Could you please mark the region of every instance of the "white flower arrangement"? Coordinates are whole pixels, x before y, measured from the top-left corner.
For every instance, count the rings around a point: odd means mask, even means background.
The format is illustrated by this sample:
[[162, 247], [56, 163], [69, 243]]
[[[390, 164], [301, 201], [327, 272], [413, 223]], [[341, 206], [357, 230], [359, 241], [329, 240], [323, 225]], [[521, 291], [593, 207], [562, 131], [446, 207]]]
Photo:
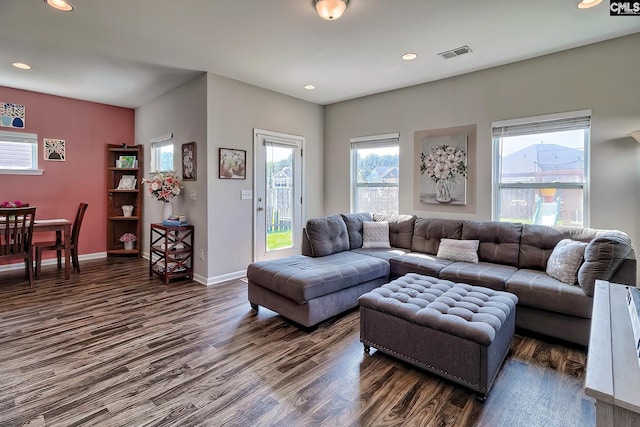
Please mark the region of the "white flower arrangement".
[[457, 175], [466, 176], [467, 172], [466, 158], [466, 154], [464, 150], [460, 148], [444, 144], [433, 147], [427, 156], [424, 152], [420, 154], [420, 170], [422, 175], [426, 174], [432, 181], [436, 183], [442, 180], [449, 180], [454, 182]]

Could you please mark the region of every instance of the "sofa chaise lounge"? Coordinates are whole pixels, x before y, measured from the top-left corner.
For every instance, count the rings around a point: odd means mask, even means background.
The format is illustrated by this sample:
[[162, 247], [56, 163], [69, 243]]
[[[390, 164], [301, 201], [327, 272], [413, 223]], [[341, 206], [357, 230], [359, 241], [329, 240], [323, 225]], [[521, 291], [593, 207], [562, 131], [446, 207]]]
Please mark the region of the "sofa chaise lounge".
[[[273, 261], [254, 262], [247, 267], [248, 298], [254, 310], [264, 306], [305, 327], [309, 327], [358, 305], [359, 296], [395, 278], [412, 273], [513, 293], [517, 296], [516, 327], [521, 328], [583, 345], [588, 345], [595, 279], [636, 285], [636, 261], [629, 237], [622, 231], [562, 226], [548, 226], [503, 222], [458, 220], [437, 218], [419, 218], [413, 215], [390, 215], [358, 213], [335, 215], [309, 220], [304, 230], [302, 254]], [[368, 241], [364, 228], [377, 222], [388, 226], [388, 248]], [[477, 245], [471, 250], [463, 249], [461, 259], [455, 243]], [[447, 250], [452, 242], [454, 256]], [[469, 252], [478, 258], [467, 260]]]

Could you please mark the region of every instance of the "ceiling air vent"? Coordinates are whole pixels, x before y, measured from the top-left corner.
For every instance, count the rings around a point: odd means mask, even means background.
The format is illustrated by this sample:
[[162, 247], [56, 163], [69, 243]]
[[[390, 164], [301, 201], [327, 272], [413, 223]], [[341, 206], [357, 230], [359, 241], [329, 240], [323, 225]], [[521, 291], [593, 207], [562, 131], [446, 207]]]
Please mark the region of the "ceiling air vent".
[[440, 56], [444, 59], [448, 59], [456, 57], [461, 55], [466, 54], [473, 51], [466, 45], [465, 46], [459, 47], [454, 49], [439, 53], [437, 54]]

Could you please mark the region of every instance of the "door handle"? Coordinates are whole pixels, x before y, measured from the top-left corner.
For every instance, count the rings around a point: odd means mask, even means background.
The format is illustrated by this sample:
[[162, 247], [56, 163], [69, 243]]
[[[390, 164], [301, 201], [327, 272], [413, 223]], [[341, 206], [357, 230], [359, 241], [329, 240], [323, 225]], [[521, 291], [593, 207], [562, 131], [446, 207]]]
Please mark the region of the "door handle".
[[265, 209], [261, 207], [259, 207], [258, 206], [257, 211], [262, 211]]

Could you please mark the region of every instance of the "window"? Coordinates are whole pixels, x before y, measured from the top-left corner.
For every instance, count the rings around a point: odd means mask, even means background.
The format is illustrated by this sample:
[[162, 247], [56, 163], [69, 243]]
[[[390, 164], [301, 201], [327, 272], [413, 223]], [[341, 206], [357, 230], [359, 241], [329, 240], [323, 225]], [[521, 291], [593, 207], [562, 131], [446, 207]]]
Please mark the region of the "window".
[[151, 140], [151, 172], [161, 172], [174, 171], [174, 154], [173, 135], [169, 134], [164, 136], [157, 138]]
[[494, 175], [493, 216], [496, 220], [547, 225], [563, 225], [588, 226], [588, 166], [590, 123], [591, 110], [559, 114], [496, 122], [492, 124], [494, 152]]
[[36, 134], [18, 132], [0, 131], [0, 173], [7, 174], [40, 174], [43, 172], [38, 169], [38, 155], [37, 144], [38, 138]]
[[391, 214], [398, 214], [399, 164], [399, 134], [393, 134], [356, 138], [351, 139], [352, 179], [352, 212], [369, 212]]

